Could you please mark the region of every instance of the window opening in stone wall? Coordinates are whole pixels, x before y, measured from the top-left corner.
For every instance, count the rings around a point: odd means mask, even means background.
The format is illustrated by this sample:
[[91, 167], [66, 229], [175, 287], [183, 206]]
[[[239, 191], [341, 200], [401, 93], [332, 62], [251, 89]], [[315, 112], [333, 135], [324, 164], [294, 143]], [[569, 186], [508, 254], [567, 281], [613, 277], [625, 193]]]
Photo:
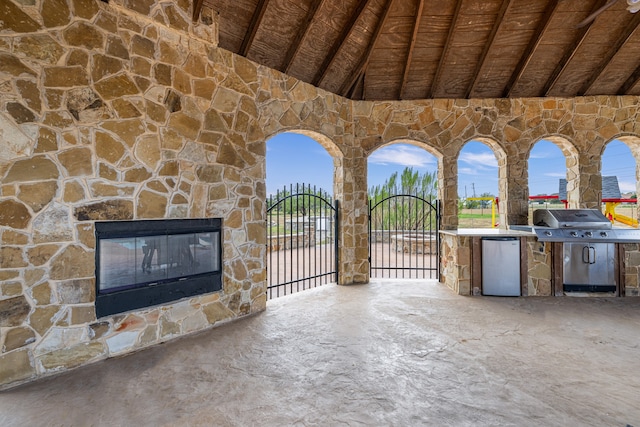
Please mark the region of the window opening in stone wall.
[[638, 216], [636, 170], [636, 161], [629, 146], [624, 141], [614, 140], [607, 144], [602, 156], [601, 174], [603, 178], [602, 187], [602, 211], [611, 220], [614, 227], [630, 228], [638, 228]]
[[498, 164], [496, 156], [490, 147], [480, 141], [470, 141], [464, 146], [459, 155], [458, 160], [458, 228], [493, 228], [498, 227], [499, 208], [498, 169]]
[[333, 195], [334, 160], [325, 147], [309, 136], [297, 133], [287, 132], [275, 136], [267, 141], [266, 165], [267, 207], [266, 217], [267, 265], [267, 299], [275, 298], [337, 281], [338, 207]]
[[438, 249], [439, 207], [437, 199], [438, 184], [437, 179], [437, 158], [422, 148], [408, 144], [396, 143], [376, 150], [368, 158], [369, 240], [370, 274], [372, 278], [403, 278], [408, 279], [423, 278], [438, 279]]
[[546, 140], [541, 140], [536, 143], [529, 153], [528, 164], [529, 209], [528, 216], [530, 225], [532, 222], [533, 214], [533, 210], [542, 208], [547, 209], [564, 209], [566, 201], [566, 181], [567, 177], [566, 166], [566, 158], [562, 151], [557, 145], [550, 141]]

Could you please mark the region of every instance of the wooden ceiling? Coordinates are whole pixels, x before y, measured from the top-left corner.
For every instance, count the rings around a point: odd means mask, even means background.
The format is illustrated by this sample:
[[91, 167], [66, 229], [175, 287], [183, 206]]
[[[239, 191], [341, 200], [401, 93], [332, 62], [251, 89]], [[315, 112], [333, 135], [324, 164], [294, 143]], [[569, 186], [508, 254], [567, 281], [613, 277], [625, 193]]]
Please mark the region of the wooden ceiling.
[[[624, 0], [194, 0], [196, 17], [203, 3], [219, 13], [219, 46], [254, 61], [334, 93], [354, 99], [389, 100], [447, 98], [568, 97], [588, 95], [640, 95], [640, 13], [630, 13]], [[584, 23], [587, 18], [604, 6], [609, 6], [594, 19]]]

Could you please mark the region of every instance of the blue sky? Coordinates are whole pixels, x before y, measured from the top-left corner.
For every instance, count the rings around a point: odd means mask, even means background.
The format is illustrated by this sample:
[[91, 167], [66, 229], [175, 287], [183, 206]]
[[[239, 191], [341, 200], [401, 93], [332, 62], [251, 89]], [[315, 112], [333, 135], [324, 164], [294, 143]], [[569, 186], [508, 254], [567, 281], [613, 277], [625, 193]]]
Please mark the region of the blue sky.
[[[291, 133], [284, 133], [276, 136], [267, 141], [267, 191], [271, 194], [287, 185], [299, 182], [316, 185], [332, 193], [333, 161], [327, 151], [318, 143], [307, 136]], [[498, 194], [498, 170], [497, 161], [492, 151], [485, 145], [476, 141], [471, 141], [462, 149], [458, 162], [458, 171], [459, 175], [458, 192], [460, 197], [478, 196], [484, 193]], [[393, 144], [375, 151], [368, 159], [368, 183], [369, 187], [381, 184], [394, 172], [400, 172], [408, 166], [423, 173], [437, 171], [437, 159], [426, 151], [416, 146], [405, 144]], [[558, 179], [566, 177], [565, 159], [558, 147], [549, 141], [540, 141], [532, 149], [529, 160], [529, 185], [531, 195], [558, 193]], [[607, 147], [603, 156], [602, 175], [618, 177], [621, 192], [635, 192], [635, 161], [628, 147], [620, 141], [612, 141]]]

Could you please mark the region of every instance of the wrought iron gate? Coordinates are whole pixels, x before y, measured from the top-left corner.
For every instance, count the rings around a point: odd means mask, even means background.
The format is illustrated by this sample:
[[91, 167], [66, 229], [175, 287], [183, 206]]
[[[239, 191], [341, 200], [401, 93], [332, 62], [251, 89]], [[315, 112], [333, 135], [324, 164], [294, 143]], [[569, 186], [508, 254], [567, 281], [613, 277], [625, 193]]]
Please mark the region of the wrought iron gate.
[[337, 282], [338, 268], [338, 201], [333, 201], [329, 194], [320, 189], [303, 184], [296, 184], [282, 190], [267, 200], [267, 295], [268, 299], [296, 292], [332, 282]]
[[439, 201], [435, 200], [430, 201], [424, 198], [413, 195], [394, 195], [378, 200], [370, 200], [369, 225], [369, 247], [370, 277], [375, 278], [424, 278], [439, 279], [439, 224], [440, 220]]

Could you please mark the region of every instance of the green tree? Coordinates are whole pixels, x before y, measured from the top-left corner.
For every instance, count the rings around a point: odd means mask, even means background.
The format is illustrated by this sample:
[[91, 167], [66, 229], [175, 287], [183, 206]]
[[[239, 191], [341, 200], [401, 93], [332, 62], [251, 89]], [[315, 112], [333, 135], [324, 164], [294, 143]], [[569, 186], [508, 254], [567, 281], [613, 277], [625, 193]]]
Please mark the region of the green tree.
[[331, 204], [333, 199], [328, 193], [320, 188], [303, 183], [289, 184], [289, 188], [285, 187], [274, 195], [272, 194], [267, 201], [267, 209], [272, 212], [276, 211], [281, 214], [287, 214], [304, 216], [317, 214], [324, 205], [323, 199]]
[[[369, 199], [372, 206], [378, 206], [372, 213], [372, 227], [376, 229], [393, 229], [416, 230], [433, 227], [436, 221], [435, 212], [425, 203], [413, 197], [401, 197], [404, 196], [416, 196], [431, 202], [435, 199], [437, 188], [437, 175], [435, 171], [422, 173], [407, 166], [399, 175], [395, 171], [383, 184], [369, 188]], [[390, 199], [391, 196], [401, 196]]]

